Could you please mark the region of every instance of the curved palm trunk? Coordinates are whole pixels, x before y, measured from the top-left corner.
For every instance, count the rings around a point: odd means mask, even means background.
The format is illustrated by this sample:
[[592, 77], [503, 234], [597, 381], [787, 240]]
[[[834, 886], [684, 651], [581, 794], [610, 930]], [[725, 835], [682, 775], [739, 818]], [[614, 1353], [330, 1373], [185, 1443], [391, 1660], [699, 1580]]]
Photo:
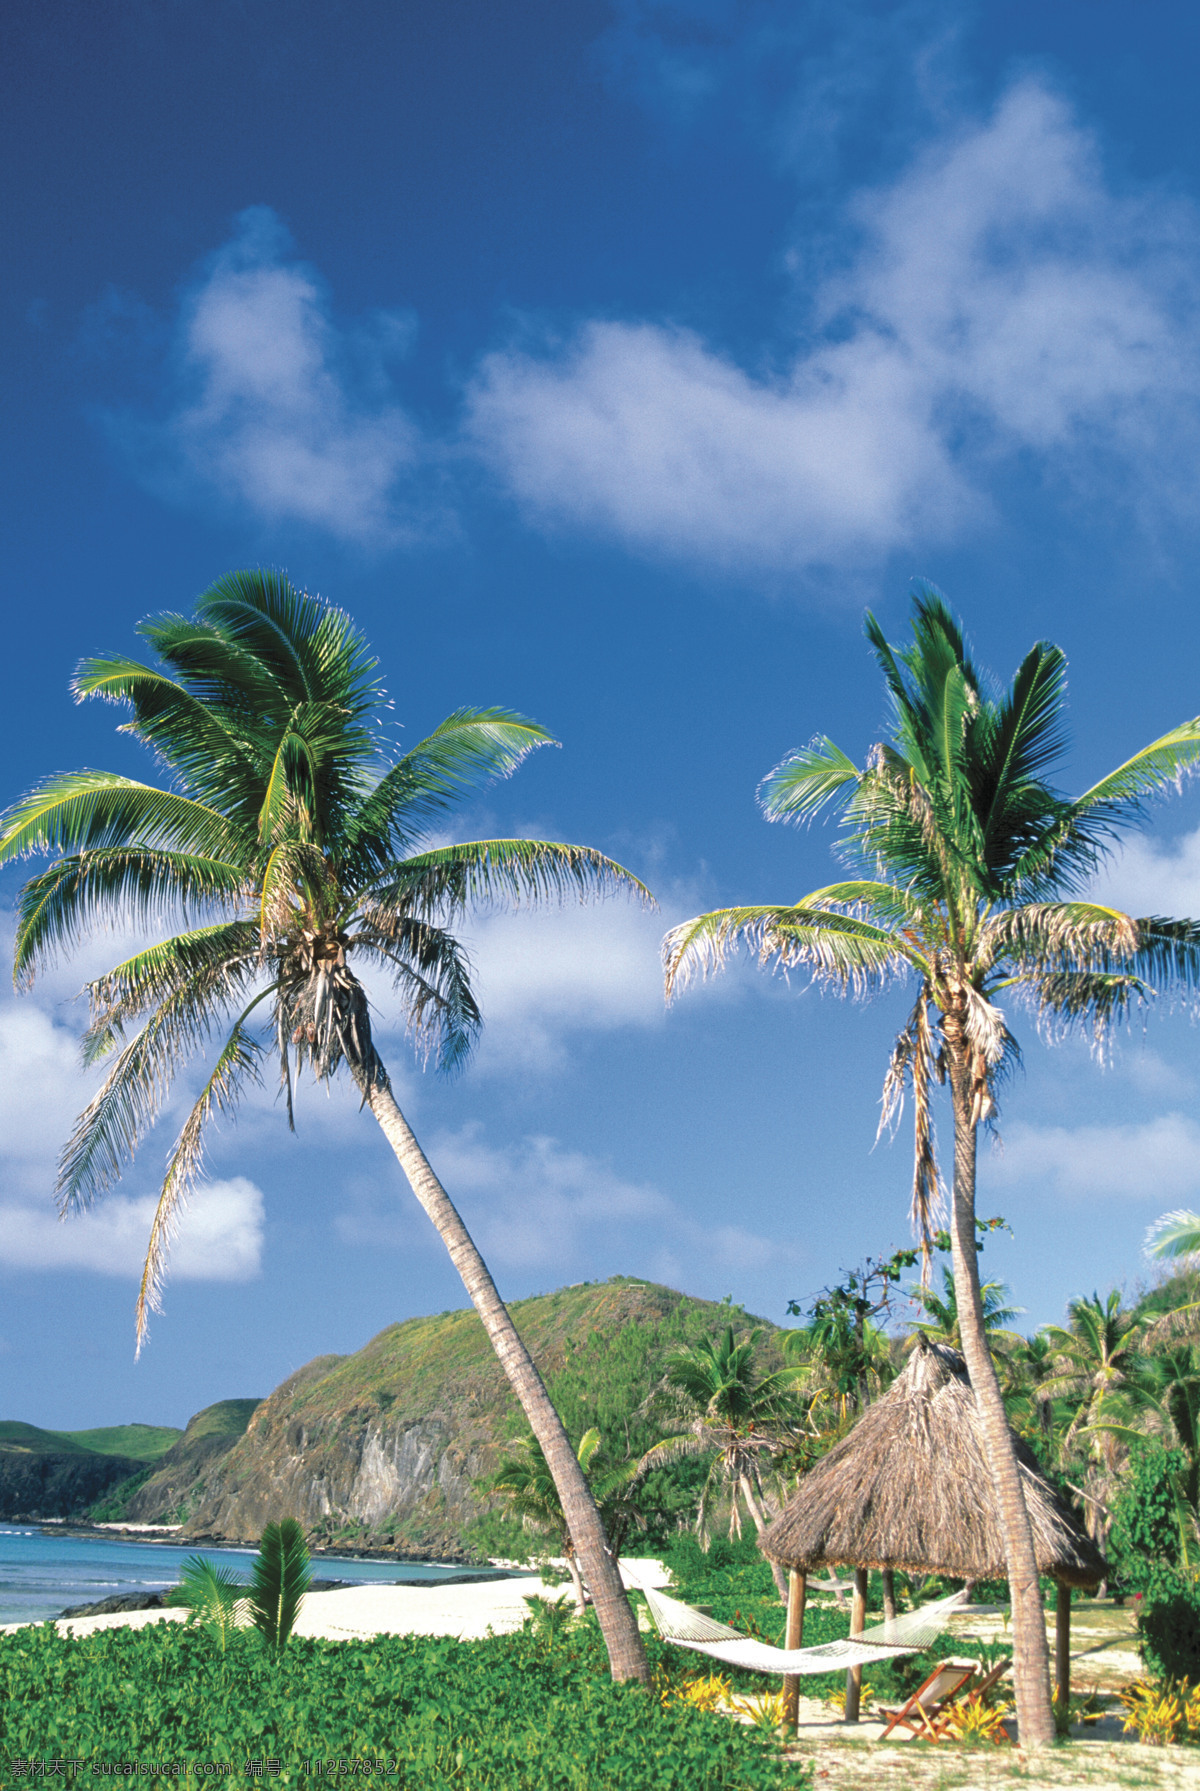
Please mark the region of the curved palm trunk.
[[393, 1150], [416, 1197], [443, 1240], [550, 1467], [582, 1570], [587, 1578], [615, 1680], [636, 1680], [649, 1685], [650, 1673], [641, 1636], [588, 1483], [537, 1368], [500, 1297], [484, 1261], [396, 1103], [381, 1067], [365, 1084], [365, 1098]]
[[1050, 1745], [1056, 1739], [1050, 1687], [1049, 1650], [1032, 1533], [1012, 1437], [995, 1369], [987, 1345], [975, 1243], [975, 1183], [978, 1122], [973, 1111], [974, 1096], [968, 1069], [952, 1045], [950, 1073], [955, 1129], [955, 1148], [951, 1224], [954, 1274], [963, 1353], [979, 1413], [988, 1465], [997, 1496], [1010, 1589], [1014, 1648], [1014, 1681], [1020, 1742], [1029, 1748]]
[[[739, 1478], [739, 1484], [748, 1510], [755, 1526], [757, 1534], [761, 1536], [766, 1526], [766, 1518], [753, 1491], [749, 1475], [743, 1472]], [[774, 1582], [782, 1602], [786, 1605], [788, 1601], [788, 1584], [783, 1571], [779, 1564], [773, 1560], [768, 1560]]]

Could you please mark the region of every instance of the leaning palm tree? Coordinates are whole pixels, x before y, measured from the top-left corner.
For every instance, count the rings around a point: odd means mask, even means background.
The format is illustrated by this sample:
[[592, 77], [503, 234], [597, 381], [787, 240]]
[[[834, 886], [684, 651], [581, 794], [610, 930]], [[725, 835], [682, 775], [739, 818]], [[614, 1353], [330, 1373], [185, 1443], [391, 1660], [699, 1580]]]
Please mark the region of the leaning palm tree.
[[404, 755], [388, 754], [377, 662], [346, 615], [273, 574], [246, 571], [223, 578], [199, 600], [193, 616], [163, 615], [140, 625], [158, 665], [117, 656], [83, 661], [73, 685], [78, 699], [101, 697], [130, 711], [123, 729], [153, 751], [166, 774], [161, 786], [95, 770], [51, 777], [0, 819], [0, 863], [33, 853], [54, 861], [21, 890], [15, 945], [15, 980], [27, 987], [44, 964], [106, 922], [172, 930], [89, 984], [85, 1062], [112, 1066], [63, 1150], [58, 1184], [64, 1211], [84, 1208], [116, 1181], [189, 1058], [209, 1052], [206, 1081], [170, 1152], [136, 1307], [139, 1347], [159, 1297], [170, 1241], [199, 1170], [209, 1120], [232, 1111], [273, 1051], [291, 1124], [296, 1074], [306, 1069], [323, 1082], [345, 1066], [394, 1151], [415, 1195], [443, 1238], [557, 1480], [618, 1678], [648, 1679], [643, 1647], [586, 1481], [541, 1379], [471, 1238], [398, 1107], [373, 1038], [367, 993], [355, 966], [390, 980], [414, 1041], [451, 1070], [464, 1062], [480, 1023], [466, 956], [451, 927], [473, 903], [528, 902], [623, 888], [647, 896], [635, 878], [592, 849], [520, 838], [422, 845], [458, 801], [551, 741], [544, 729], [505, 709], [460, 709]]
[[826, 738], [790, 754], [767, 778], [760, 793], [768, 819], [803, 824], [833, 801], [843, 810], [848, 876], [799, 900], [702, 914], [671, 931], [664, 945], [667, 995], [720, 966], [742, 941], [781, 969], [807, 968], [818, 982], [844, 995], [863, 996], [902, 980], [915, 987], [915, 1003], [893, 1049], [885, 1083], [883, 1121], [895, 1121], [910, 1090], [915, 1112], [914, 1220], [924, 1242], [941, 1195], [932, 1117], [934, 1085], [948, 1082], [954, 1121], [954, 1171], [950, 1229], [964, 1352], [981, 1412], [1004, 1530], [1013, 1603], [1017, 1701], [1022, 1738], [1038, 1746], [1054, 1739], [1047, 1646], [1030, 1527], [997, 1377], [986, 1347], [974, 1240], [977, 1130], [996, 1119], [998, 1085], [1019, 1054], [1004, 1008], [1022, 1000], [1051, 1029], [1083, 1028], [1096, 1040], [1157, 987], [1200, 982], [1200, 922], [1131, 916], [1086, 898], [1096, 870], [1146, 802], [1200, 764], [1200, 720], [1188, 721], [1153, 743], [1075, 800], [1063, 795], [1048, 779], [1061, 750], [1066, 660], [1053, 644], [1035, 644], [1006, 690], [997, 690], [973, 665], [957, 623], [938, 592], [923, 584], [916, 595], [911, 644], [894, 649], [871, 616], [866, 630], [890, 694], [893, 727], [859, 765]]

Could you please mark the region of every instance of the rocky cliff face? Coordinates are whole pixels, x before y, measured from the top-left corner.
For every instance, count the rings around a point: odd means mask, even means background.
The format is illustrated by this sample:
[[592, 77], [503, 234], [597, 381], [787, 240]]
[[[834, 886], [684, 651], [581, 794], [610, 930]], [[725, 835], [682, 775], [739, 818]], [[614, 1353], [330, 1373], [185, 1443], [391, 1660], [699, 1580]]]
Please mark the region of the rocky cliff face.
[[244, 1433], [260, 1399], [225, 1399], [193, 1415], [181, 1437], [161, 1458], [152, 1476], [126, 1501], [125, 1515], [129, 1520], [142, 1523], [175, 1522], [188, 1515], [202, 1496], [205, 1478], [220, 1457], [230, 1450]]
[[[462, 1558], [465, 1528], [490, 1505], [485, 1486], [504, 1442], [526, 1426], [473, 1309], [391, 1326], [352, 1357], [319, 1358], [284, 1383], [254, 1411], [244, 1436], [208, 1468], [187, 1529], [189, 1537], [255, 1541], [267, 1521], [294, 1514], [317, 1538], [351, 1530], [407, 1553]], [[595, 1423], [616, 1441], [624, 1424], [661, 1378], [669, 1349], [728, 1323], [730, 1310], [647, 1283], [616, 1279], [514, 1304], [513, 1316], [549, 1384], [557, 1405], [575, 1435]]]
[[34, 1520], [42, 1518], [77, 1516], [111, 1488], [143, 1469], [145, 1464], [133, 1459], [85, 1451], [57, 1452], [10, 1445], [0, 1448], [0, 1520]]

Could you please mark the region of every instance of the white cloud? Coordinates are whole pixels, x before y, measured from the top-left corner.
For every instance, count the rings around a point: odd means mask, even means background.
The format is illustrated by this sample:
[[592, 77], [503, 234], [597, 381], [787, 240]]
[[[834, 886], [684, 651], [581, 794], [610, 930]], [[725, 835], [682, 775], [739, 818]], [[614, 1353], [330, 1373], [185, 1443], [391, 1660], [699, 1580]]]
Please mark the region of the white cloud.
[[1144, 834], [1132, 834], [1096, 882], [1095, 893], [1098, 900], [1112, 903], [1137, 916], [1162, 915], [1190, 918], [1200, 917], [1200, 829], [1168, 841], [1158, 841]]
[[417, 427], [393, 396], [388, 364], [407, 351], [414, 331], [411, 314], [381, 312], [349, 331], [335, 325], [325, 289], [313, 270], [291, 258], [287, 233], [269, 207], [255, 207], [240, 214], [233, 238], [212, 257], [181, 307], [172, 348], [179, 395], [168, 417], [156, 423], [127, 416], [108, 419], [113, 435], [133, 454], [148, 483], [174, 493], [213, 492], [271, 525], [299, 520], [359, 546], [385, 545], [420, 531], [431, 521], [405, 488], [430, 456]]
[[[141, 1273], [156, 1198], [110, 1195], [94, 1209], [59, 1221], [47, 1203], [0, 1204], [0, 1261], [13, 1268], [29, 1270], [87, 1270], [115, 1277], [136, 1279]], [[243, 1176], [199, 1185], [182, 1217], [169, 1265], [172, 1279], [235, 1282], [251, 1280], [260, 1273], [263, 1225], [263, 1199], [259, 1189]]]
[[1158, 1202], [1163, 1209], [1190, 1202], [1200, 1190], [1200, 1125], [1187, 1115], [1173, 1111], [1143, 1123], [1065, 1127], [1014, 1124], [1006, 1134], [1003, 1152], [981, 1164], [981, 1177], [992, 1183], [1041, 1190], [1069, 1200], [1126, 1199]]
[[1091, 138], [1046, 84], [1029, 78], [1010, 89], [990, 119], [946, 132], [891, 185], [859, 196], [851, 209], [861, 239], [849, 266], [822, 279], [811, 296], [811, 331], [781, 371], [748, 370], [686, 330], [649, 322], [591, 321], [571, 341], [532, 352], [519, 346], [484, 358], [470, 394], [469, 427], [478, 446], [531, 517], [544, 523], [598, 529], [640, 549], [757, 568], [867, 562], [919, 539], [949, 538], [985, 513], [984, 492], [999, 456], [1030, 456], [1049, 476], [1094, 479], [1106, 463], [1121, 466], [1125, 502], [1179, 497], [1179, 447], [1196, 439], [1197, 264], [1192, 213], [1159, 195], [1125, 198], [1107, 186]]
[[53, 1161], [67, 1136], [74, 1118], [88, 1098], [87, 1085], [80, 1070], [77, 1040], [67, 1029], [56, 1024], [44, 1010], [29, 1001], [0, 1005], [0, 1158], [29, 1167]]
[[[652, 1184], [623, 1178], [603, 1159], [566, 1147], [553, 1137], [532, 1135], [510, 1144], [491, 1143], [477, 1123], [455, 1132], [440, 1132], [429, 1141], [429, 1161], [460, 1209], [486, 1260], [499, 1269], [524, 1272], [543, 1271], [563, 1281], [573, 1274], [633, 1273], [709, 1290], [730, 1270], [754, 1270], [798, 1260], [794, 1247], [735, 1225], [710, 1225], [691, 1217]], [[383, 1201], [364, 1183], [352, 1190], [350, 1206], [334, 1222], [346, 1243], [413, 1247], [412, 1215], [407, 1206]]]
[[664, 1006], [659, 948], [664, 925], [662, 915], [615, 901], [600, 905], [487, 916], [472, 923], [468, 939], [484, 1021], [481, 1062], [488, 1068], [551, 1066], [561, 1061], [564, 1036], [581, 1031], [661, 1024]]

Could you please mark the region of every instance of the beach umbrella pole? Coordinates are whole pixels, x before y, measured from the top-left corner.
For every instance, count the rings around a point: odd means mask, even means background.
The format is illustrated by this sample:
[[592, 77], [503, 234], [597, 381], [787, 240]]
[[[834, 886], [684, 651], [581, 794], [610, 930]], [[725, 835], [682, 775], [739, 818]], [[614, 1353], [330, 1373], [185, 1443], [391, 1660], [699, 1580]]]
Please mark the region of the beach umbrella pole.
[[[865, 1568], [859, 1567], [855, 1569], [850, 1625], [850, 1636], [861, 1633], [865, 1626], [868, 1574]], [[859, 1665], [848, 1670], [845, 1712], [846, 1723], [858, 1722], [863, 1668]]]
[[[788, 1577], [788, 1597], [785, 1636], [785, 1648], [790, 1651], [801, 1648], [802, 1643], [807, 1584], [807, 1573], [792, 1569]], [[797, 1725], [800, 1675], [785, 1675], [783, 1683], [784, 1701], [784, 1723], [794, 1731]]]

